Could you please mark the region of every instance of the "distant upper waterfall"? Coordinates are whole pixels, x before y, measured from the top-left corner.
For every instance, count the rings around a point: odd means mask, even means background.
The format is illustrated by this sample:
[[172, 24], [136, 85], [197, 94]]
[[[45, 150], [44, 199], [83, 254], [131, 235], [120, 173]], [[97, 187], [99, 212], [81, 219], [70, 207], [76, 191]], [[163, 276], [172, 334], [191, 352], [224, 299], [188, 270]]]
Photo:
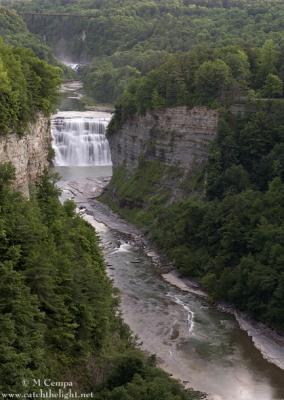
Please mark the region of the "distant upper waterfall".
[[54, 164], [58, 166], [109, 166], [112, 164], [109, 146], [106, 136], [105, 137], [106, 128], [109, 122], [109, 118], [108, 114], [96, 112], [91, 113], [83, 112], [60, 112], [53, 117], [52, 122], [53, 147], [55, 154]]

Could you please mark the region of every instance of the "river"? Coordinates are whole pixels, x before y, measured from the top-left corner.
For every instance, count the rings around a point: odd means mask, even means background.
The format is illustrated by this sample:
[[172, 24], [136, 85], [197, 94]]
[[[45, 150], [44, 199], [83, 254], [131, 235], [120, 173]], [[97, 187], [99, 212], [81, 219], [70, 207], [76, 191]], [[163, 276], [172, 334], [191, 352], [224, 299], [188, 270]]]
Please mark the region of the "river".
[[[140, 233], [136, 228], [122, 220], [96, 199], [111, 178], [111, 170], [108, 145], [104, 137], [93, 137], [97, 135], [103, 135], [111, 115], [100, 110], [84, 111], [78, 95], [78, 85], [71, 84], [64, 88], [65, 94], [59, 112], [53, 119], [54, 146], [56, 154], [56, 170], [61, 174], [62, 179], [59, 184], [63, 191], [62, 198], [73, 198], [77, 205], [79, 211], [88, 222], [94, 226], [100, 237], [102, 249], [106, 260], [108, 273], [114, 284], [121, 291], [121, 307], [124, 319], [142, 343], [142, 348], [147, 352], [156, 354], [159, 365], [188, 386], [207, 393], [209, 399], [220, 400], [284, 400], [284, 371], [266, 360], [254, 345], [252, 339], [239, 325], [233, 316], [209, 306], [205, 297], [190, 291], [184, 291], [172, 285], [163, 279], [151, 255], [151, 249], [146, 249]], [[271, 351], [278, 360], [284, 361], [284, 347], [270, 342]]]

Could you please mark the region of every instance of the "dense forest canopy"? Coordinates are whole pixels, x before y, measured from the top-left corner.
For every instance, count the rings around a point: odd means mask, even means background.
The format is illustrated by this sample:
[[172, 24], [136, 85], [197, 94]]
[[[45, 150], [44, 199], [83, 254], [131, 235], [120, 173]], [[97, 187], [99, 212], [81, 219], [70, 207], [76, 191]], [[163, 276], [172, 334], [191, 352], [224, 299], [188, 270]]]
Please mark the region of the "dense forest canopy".
[[61, 78], [61, 72], [59, 68], [49, 65], [47, 61], [55, 62], [50, 49], [40, 41], [41, 40], [29, 32], [23, 20], [14, 12], [0, 6], [0, 134], [3, 135], [9, 133], [23, 133], [26, 129], [28, 123], [37, 117], [37, 113], [42, 112], [47, 115], [54, 109], [58, 95], [58, 88]]
[[116, 127], [129, 117], [136, 113], [143, 114], [148, 110], [152, 110], [156, 108], [184, 105], [191, 107], [197, 105], [204, 105], [214, 107], [227, 107], [234, 103], [254, 101], [264, 101], [275, 98], [283, 99], [284, 63], [284, 51], [279, 45], [269, 39], [259, 48], [242, 47], [237, 45], [209, 47], [205, 46], [197, 46], [187, 53], [179, 53], [168, 57], [167, 61], [163, 62], [142, 77], [128, 79], [123, 95], [117, 101], [116, 113], [109, 131]]
[[82, 0], [66, 1], [15, 1], [11, 4], [19, 11], [51, 12], [91, 15], [95, 18], [83, 19], [76, 17], [25, 17], [29, 27], [33, 32], [43, 35], [60, 56], [68, 56], [76, 60], [92, 60], [90, 67], [83, 74], [88, 94], [93, 96], [98, 102], [115, 102], [122, 93], [129, 78], [143, 76], [166, 59], [167, 55], [179, 52], [187, 52], [197, 45], [202, 47], [235, 45], [243, 49], [247, 48], [262, 47], [267, 40], [271, 40], [283, 50], [283, 37], [284, 10], [282, 0], [249, 0], [156, 0], [86, 1]]

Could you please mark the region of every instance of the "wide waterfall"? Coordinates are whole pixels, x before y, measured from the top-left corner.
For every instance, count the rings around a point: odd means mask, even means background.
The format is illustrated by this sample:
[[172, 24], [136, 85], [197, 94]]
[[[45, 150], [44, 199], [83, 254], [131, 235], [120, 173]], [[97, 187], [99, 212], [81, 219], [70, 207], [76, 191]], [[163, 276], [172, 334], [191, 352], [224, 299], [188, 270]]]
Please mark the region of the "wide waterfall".
[[105, 135], [107, 126], [110, 118], [108, 113], [98, 112], [60, 112], [52, 117], [52, 125], [53, 147], [55, 154], [54, 165], [59, 166], [108, 166], [112, 165], [109, 145]]

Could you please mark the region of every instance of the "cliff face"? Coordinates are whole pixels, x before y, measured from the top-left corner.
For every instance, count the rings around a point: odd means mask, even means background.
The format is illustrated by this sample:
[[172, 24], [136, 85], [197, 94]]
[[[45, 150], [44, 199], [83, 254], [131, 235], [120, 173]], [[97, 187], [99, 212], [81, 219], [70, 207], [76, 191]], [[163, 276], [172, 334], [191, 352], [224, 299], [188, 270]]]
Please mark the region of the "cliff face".
[[11, 134], [0, 138], [0, 163], [10, 162], [14, 165], [16, 174], [15, 187], [16, 189], [21, 191], [28, 196], [29, 192], [29, 184], [37, 182], [44, 170], [48, 165], [48, 155], [51, 136], [49, 118], [39, 115], [35, 123], [30, 124], [25, 135], [21, 136], [15, 134]]
[[140, 160], [149, 161], [157, 160], [167, 165], [181, 167], [186, 173], [194, 166], [202, 163], [206, 160], [208, 153], [208, 146], [215, 137], [217, 128], [218, 118], [218, 112], [204, 107], [196, 107], [188, 110], [185, 106], [172, 108], [148, 113], [144, 116], [137, 116], [127, 122], [118, 130], [109, 134], [109, 140], [114, 168], [120, 166], [124, 166], [128, 169], [134, 169], [138, 167]]

